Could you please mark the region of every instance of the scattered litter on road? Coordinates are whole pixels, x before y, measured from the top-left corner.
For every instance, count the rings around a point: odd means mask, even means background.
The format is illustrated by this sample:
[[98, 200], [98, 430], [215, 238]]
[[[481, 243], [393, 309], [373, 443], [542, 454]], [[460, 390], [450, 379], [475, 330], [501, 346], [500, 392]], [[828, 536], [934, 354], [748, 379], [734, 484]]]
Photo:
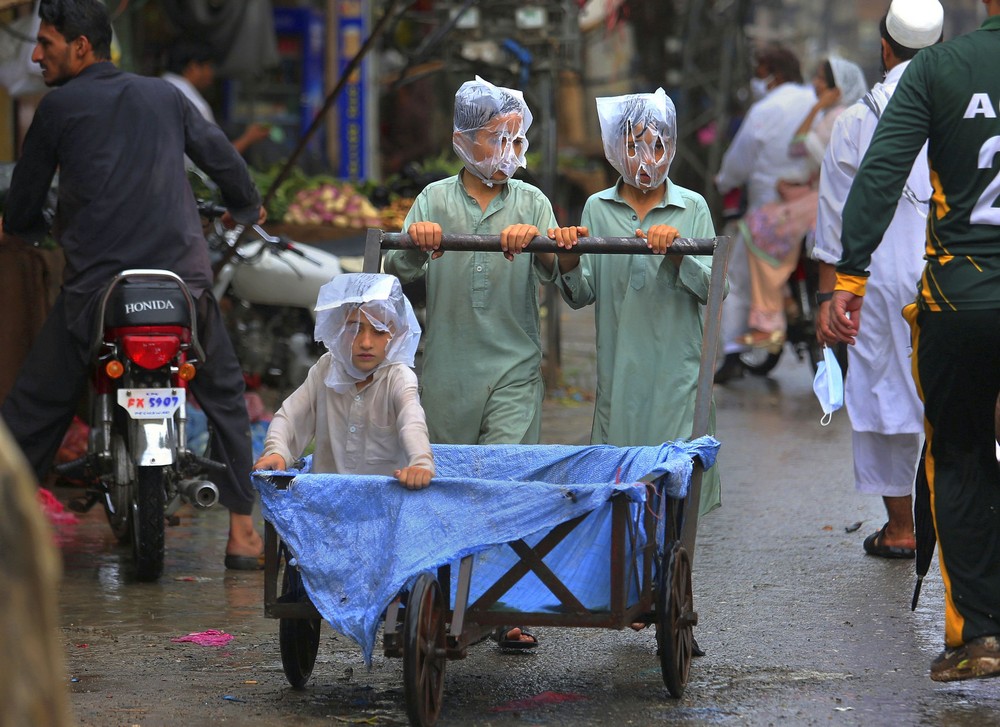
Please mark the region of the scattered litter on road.
[[494, 712], [522, 711], [539, 708], [555, 704], [571, 702], [586, 701], [587, 697], [580, 694], [546, 691], [528, 698], [515, 700], [502, 705], [492, 707], [489, 711]]
[[176, 637], [171, 639], [172, 643], [189, 642], [204, 646], [222, 646], [230, 642], [234, 637], [230, 634], [217, 630], [211, 629], [203, 632], [194, 632], [182, 637]]
[[850, 533], [859, 530], [863, 523], [863, 521], [857, 521], [845, 527], [845, 532]]
[[228, 701], [244, 703], [247, 701], [232, 695], [223, 695], [221, 699]]

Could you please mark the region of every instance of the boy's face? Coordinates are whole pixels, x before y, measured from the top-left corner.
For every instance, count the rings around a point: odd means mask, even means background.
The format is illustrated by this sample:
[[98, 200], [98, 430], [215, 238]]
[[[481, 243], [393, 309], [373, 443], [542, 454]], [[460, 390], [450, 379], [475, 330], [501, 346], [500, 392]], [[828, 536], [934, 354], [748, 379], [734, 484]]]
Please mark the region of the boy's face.
[[391, 333], [386, 326], [376, 327], [366, 314], [359, 309], [355, 309], [348, 314], [346, 325], [346, 335], [354, 335], [351, 350], [351, 359], [354, 366], [360, 371], [367, 374], [373, 371], [385, 360], [387, 347], [392, 338]]
[[656, 188], [664, 182], [672, 155], [672, 150], [668, 149], [657, 130], [639, 121], [626, 132], [624, 141], [625, 147], [624, 163], [625, 167], [624, 179], [635, 186], [644, 189]]
[[[524, 153], [527, 147], [527, 141], [523, 134], [523, 116], [518, 113], [509, 113], [494, 117], [482, 127], [463, 136], [471, 141], [467, 148], [469, 158], [463, 160], [470, 164], [482, 179], [498, 183], [506, 182], [519, 167], [524, 165]], [[456, 138], [456, 144], [462, 142]]]
[[663, 164], [666, 153], [666, 149], [658, 133], [640, 122], [631, 128], [631, 133], [626, 133], [625, 146], [625, 163], [630, 175], [638, 182], [638, 186], [643, 187], [653, 186], [653, 175]]

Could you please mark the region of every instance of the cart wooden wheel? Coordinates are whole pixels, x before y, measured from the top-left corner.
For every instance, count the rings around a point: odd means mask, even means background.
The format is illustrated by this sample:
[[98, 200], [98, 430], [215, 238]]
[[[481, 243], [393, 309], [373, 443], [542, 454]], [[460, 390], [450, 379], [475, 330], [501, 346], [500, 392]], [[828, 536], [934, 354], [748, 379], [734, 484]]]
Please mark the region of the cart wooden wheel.
[[441, 589], [437, 580], [429, 573], [422, 573], [417, 579], [408, 596], [405, 610], [403, 666], [404, 690], [407, 712], [411, 724], [426, 727], [435, 724], [441, 709], [446, 661], [446, 651], [445, 614]]
[[690, 560], [685, 549], [676, 543], [672, 548], [666, 563], [661, 565], [658, 581], [656, 613], [656, 633], [663, 680], [671, 696], [678, 699], [682, 696], [688, 680], [693, 653], [693, 627], [697, 622], [697, 615], [693, 609]]
[[[303, 689], [312, 672], [317, 655], [320, 638], [321, 619], [281, 618], [279, 622], [279, 644], [283, 670], [290, 685], [296, 689]], [[307, 598], [298, 570], [285, 560], [282, 593], [279, 602], [298, 602]]]

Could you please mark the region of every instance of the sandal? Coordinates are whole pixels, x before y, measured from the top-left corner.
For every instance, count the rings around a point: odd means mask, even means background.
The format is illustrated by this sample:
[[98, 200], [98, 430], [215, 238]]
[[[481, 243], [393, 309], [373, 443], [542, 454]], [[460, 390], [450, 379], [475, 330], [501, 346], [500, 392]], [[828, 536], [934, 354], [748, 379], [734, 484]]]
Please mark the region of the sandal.
[[[501, 651], [514, 650], [524, 650], [536, 648], [538, 644], [537, 638], [522, 627], [511, 627], [501, 626], [496, 629], [493, 634], [493, 638], [498, 644]], [[509, 634], [513, 629], [517, 629], [520, 631], [520, 637], [510, 638]], [[530, 641], [521, 640], [521, 636], [526, 636], [530, 638]]]
[[893, 559], [913, 559], [915, 556], [915, 549], [898, 546], [890, 546], [883, 544], [882, 540], [888, 524], [887, 522], [881, 529], [870, 535], [864, 540], [863, 545], [864, 550], [867, 554], [879, 557]]

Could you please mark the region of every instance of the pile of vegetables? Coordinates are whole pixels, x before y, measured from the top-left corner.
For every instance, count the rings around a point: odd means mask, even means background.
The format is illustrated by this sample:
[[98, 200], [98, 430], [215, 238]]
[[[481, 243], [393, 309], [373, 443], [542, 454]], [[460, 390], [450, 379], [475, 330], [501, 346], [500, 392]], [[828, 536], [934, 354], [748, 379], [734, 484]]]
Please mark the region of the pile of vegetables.
[[379, 212], [365, 196], [348, 184], [326, 182], [297, 192], [289, 204], [283, 221], [290, 224], [321, 225], [354, 228], [379, 227], [383, 224]]

